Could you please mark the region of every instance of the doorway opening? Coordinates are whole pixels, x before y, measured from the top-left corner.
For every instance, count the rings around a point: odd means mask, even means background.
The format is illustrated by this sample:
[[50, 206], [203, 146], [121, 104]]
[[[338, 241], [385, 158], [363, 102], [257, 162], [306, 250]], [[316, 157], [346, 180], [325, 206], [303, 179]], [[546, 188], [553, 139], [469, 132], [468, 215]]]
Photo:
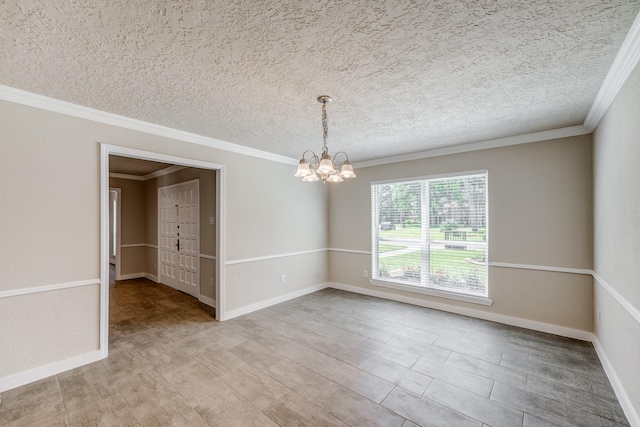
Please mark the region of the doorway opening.
[[[214, 308], [216, 320], [224, 319], [224, 204], [224, 165], [103, 144], [101, 148], [101, 280], [100, 303], [100, 345], [101, 357], [108, 356], [109, 310], [109, 271], [115, 271], [115, 280], [122, 280], [143, 278], [172, 287], [194, 297], [201, 303]], [[166, 204], [169, 200], [172, 204], [171, 209]], [[162, 217], [163, 205], [166, 216]]]

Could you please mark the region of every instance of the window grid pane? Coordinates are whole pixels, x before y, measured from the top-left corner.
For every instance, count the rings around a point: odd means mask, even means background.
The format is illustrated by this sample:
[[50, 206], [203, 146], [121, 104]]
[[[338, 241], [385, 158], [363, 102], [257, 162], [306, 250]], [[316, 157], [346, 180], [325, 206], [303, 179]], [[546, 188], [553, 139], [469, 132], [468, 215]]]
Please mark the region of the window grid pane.
[[412, 285], [478, 295], [487, 295], [487, 249], [486, 236], [487, 214], [487, 174], [480, 174], [436, 179], [372, 185], [373, 217], [373, 270], [374, 278]]

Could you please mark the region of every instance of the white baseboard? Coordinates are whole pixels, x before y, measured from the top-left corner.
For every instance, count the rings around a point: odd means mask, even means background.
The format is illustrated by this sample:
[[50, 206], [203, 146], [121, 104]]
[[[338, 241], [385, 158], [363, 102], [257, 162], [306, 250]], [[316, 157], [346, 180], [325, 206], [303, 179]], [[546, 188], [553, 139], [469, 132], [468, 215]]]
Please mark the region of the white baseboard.
[[539, 322], [470, 308], [456, 306], [413, 297], [399, 295], [383, 291], [375, 290], [339, 283], [331, 282], [328, 287], [356, 293], [397, 301], [472, 317], [496, 322], [509, 325], [557, 335], [585, 341], [591, 341], [593, 336], [592, 332], [579, 330], [556, 325]]
[[326, 288], [330, 286], [328, 282], [319, 284], [286, 294], [267, 300], [237, 309], [225, 312], [224, 316], [221, 320], [227, 320], [253, 312], [277, 304], [309, 294]]
[[158, 277], [149, 273], [144, 272], [144, 277], [150, 280], [151, 280], [156, 283], [159, 283]]
[[0, 379], [0, 392], [2, 392], [46, 378], [84, 365], [98, 361], [102, 359], [100, 351], [96, 350], [77, 356], [42, 366]]
[[608, 358], [602, 345], [595, 334], [592, 341], [597, 354], [601, 362], [607, 376], [612, 386], [620, 404], [629, 422], [631, 427], [640, 427], [640, 415], [635, 410], [628, 395], [627, 394], [611, 363]]
[[215, 308], [216, 306], [216, 300], [202, 295], [201, 294], [198, 298], [199, 301], [211, 307]]
[[139, 272], [141, 273], [135, 273], [125, 274], [119, 275], [121, 276], [115, 280], [121, 281], [119, 280], [126, 280], [142, 278], [146, 277], [144, 272]]

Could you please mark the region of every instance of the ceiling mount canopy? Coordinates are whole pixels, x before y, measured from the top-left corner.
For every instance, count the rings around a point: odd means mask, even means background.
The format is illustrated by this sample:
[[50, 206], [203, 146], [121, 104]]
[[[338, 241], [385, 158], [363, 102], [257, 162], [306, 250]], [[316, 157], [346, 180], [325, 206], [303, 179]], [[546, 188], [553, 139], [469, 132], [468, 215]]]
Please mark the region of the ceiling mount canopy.
[[[324, 95], [316, 98], [322, 105], [323, 145], [321, 157], [319, 157], [311, 150], [306, 150], [303, 154], [298, 166], [295, 176], [302, 177], [304, 182], [312, 182], [321, 180], [324, 183], [328, 181], [333, 183], [342, 182], [347, 179], [356, 177], [352, 166], [349, 161], [348, 155], [342, 151], [336, 153], [332, 158], [329, 154], [327, 145], [328, 129], [328, 120], [326, 110], [326, 105], [334, 100], [329, 96]], [[336, 160], [339, 154], [344, 155], [345, 159], [340, 166]], [[307, 154], [310, 154], [307, 161]]]

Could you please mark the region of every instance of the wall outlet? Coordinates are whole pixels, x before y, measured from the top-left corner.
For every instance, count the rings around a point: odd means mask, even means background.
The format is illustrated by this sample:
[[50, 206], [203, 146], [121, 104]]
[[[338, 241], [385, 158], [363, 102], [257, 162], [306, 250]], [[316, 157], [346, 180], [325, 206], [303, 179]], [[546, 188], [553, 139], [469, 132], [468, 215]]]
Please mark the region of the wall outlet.
[[366, 270], [363, 270], [363, 274], [362, 272], [364, 278], [368, 278], [368, 270], [364, 269]]
[[212, 225], [215, 223], [215, 217], [211, 216], [213, 217], [209, 217], [209, 224]]
[[280, 283], [283, 284], [286, 282], [286, 277], [283, 273], [280, 277]]

